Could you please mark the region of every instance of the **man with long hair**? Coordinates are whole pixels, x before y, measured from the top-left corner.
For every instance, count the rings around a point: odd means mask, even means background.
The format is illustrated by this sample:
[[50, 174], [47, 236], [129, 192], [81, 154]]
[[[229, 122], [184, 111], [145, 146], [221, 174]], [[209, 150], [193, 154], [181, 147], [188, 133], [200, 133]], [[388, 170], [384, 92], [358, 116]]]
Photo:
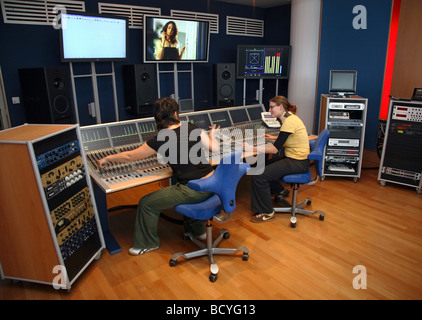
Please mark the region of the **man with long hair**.
[[[196, 191], [186, 186], [189, 180], [204, 178], [212, 175], [214, 170], [198, 146], [199, 143], [206, 149], [215, 152], [219, 152], [219, 143], [214, 136], [217, 128], [214, 124], [207, 133], [191, 123], [179, 121], [179, 106], [175, 100], [165, 97], [154, 102], [153, 110], [158, 132], [157, 136], [151, 138], [136, 149], [107, 156], [99, 160], [98, 164], [100, 168], [106, 167], [109, 162], [131, 162], [152, 156], [158, 152], [165, 158], [170, 159], [168, 163], [173, 171], [173, 177], [177, 182], [172, 185], [151, 193], [143, 197], [138, 203], [134, 232], [133, 247], [128, 250], [130, 255], [140, 255], [159, 248], [160, 242], [158, 234], [158, 223], [161, 210], [172, 208], [177, 205], [181, 204], [202, 202], [214, 193]], [[204, 222], [184, 217], [185, 232], [190, 232], [199, 239], [204, 240], [206, 236]], [[193, 154], [194, 152], [196, 157], [186, 157]]]

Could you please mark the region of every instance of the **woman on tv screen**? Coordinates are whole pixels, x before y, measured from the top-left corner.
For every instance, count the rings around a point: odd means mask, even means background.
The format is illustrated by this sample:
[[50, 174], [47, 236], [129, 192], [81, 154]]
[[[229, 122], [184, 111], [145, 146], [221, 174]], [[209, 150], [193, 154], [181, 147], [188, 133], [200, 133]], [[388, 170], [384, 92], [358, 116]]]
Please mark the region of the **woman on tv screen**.
[[186, 62], [208, 62], [209, 42], [209, 22], [207, 21], [180, 19], [172, 17], [158, 16], [150, 16], [146, 15], [144, 18], [144, 62]]
[[156, 40], [155, 48], [156, 56], [156, 60], [181, 60], [184, 52], [186, 48], [185, 45], [179, 52], [180, 46], [179, 42], [177, 39], [178, 34], [178, 30], [175, 21], [168, 21], [163, 27], [161, 31], [161, 38]]

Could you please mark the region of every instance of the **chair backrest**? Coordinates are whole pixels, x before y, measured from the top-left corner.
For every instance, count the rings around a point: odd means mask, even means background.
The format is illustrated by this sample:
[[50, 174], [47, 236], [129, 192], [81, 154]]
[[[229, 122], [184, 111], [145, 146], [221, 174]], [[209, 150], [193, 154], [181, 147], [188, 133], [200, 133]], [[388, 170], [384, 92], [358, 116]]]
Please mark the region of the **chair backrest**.
[[220, 161], [212, 176], [202, 179], [192, 180], [188, 182], [188, 186], [194, 190], [203, 191], [208, 191], [216, 193], [221, 201], [225, 212], [229, 213], [233, 212], [236, 206], [235, 196], [238, 183], [241, 178], [250, 168], [249, 164], [242, 162], [241, 158], [243, 151], [237, 151], [233, 153], [224, 155]]
[[322, 165], [324, 154], [324, 150], [326, 146], [330, 133], [328, 129], [324, 129], [318, 136], [318, 137], [314, 142], [310, 144], [311, 148], [311, 152], [308, 156], [309, 161], [310, 160], [314, 160], [315, 169], [316, 169], [317, 176], [321, 176], [322, 174]]

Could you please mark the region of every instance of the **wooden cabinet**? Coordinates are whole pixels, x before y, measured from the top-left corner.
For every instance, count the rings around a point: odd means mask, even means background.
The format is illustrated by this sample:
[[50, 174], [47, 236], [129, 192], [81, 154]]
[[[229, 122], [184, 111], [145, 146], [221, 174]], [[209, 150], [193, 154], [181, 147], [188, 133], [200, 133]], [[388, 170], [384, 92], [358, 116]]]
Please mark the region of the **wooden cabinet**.
[[53, 285], [55, 288], [70, 289], [71, 285], [88, 265], [99, 256], [104, 247], [104, 243], [90, 181], [85, 173], [86, 164], [79, 137], [79, 127], [75, 125], [24, 125], [0, 132], [0, 268], [2, 278], [35, 282]]

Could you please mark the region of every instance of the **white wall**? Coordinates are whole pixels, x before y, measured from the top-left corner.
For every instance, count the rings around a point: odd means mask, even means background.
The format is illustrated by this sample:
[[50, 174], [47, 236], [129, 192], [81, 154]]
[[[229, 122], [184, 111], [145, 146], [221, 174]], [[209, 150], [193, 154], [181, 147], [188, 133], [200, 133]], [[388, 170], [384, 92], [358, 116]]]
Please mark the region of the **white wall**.
[[292, 47], [291, 63], [288, 88], [288, 99], [291, 103], [296, 105], [298, 109], [297, 113], [304, 123], [309, 134], [313, 133], [316, 102], [317, 77], [320, 30], [320, 20], [322, 4], [320, 0], [292, 0], [291, 9], [291, 24], [290, 43]]
[[10, 128], [10, 122], [5, 92], [3, 79], [2, 75], [1, 66], [0, 67], [0, 130]]

